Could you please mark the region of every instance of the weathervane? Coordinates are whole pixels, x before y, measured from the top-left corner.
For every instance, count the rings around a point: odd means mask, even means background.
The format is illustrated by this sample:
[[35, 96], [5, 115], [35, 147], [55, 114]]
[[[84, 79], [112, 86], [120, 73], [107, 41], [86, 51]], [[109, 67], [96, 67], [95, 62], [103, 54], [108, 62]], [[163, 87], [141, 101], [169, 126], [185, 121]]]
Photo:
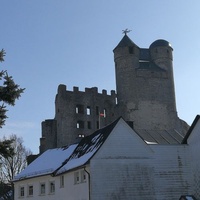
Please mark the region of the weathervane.
[[126, 35], [128, 34], [126, 33], [128, 33], [133, 30], [128, 30], [128, 28], [124, 29], [126, 30], [122, 30], [122, 33]]

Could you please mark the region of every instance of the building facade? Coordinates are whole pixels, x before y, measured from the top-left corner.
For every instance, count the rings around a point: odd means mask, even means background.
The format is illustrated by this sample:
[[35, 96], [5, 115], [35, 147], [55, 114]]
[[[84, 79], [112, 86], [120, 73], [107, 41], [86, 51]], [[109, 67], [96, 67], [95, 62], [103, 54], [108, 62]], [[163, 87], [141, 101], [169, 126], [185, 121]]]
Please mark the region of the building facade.
[[[147, 200], [177, 200], [182, 196], [188, 196], [190, 200], [194, 199], [190, 195], [194, 196], [200, 200], [200, 191], [199, 187], [200, 177], [199, 172], [200, 164], [200, 160], [197, 153], [200, 149], [200, 116], [197, 116], [187, 134], [181, 139], [181, 143], [171, 144], [155, 144], [143, 138], [139, 135], [121, 118], [107, 126], [82, 139], [79, 143], [71, 145], [68, 147], [48, 150], [41, 155], [29, 165], [26, 169], [16, 176], [14, 180], [15, 192], [15, 200], [29, 199], [36, 200], [48, 199], [71, 200], [97, 200], [101, 199], [108, 200]], [[164, 138], [168, 140], [169, 136]]]
[[167, 132], [173, 134], [175, 132], [183, 136], [188, 131], [188, 125], [178, 117], [177, 113], [175, 95], [173, 71], [173, 50], [169, 42], [165, 40], [157, 40], [150, 45], [149, 48], [139, 48], [126, 34], [114, 49], [114, 56], [116, 80], [116, 93], [113, 89], [109, 95], [105, 89], [100, 94], [97, 87], [89, 88], [85, 88], [85, 91], [79, 91], [78, 87], [74, 87], [73, 91], [69, 91], [65, 85], [59, 85], [55, 103], [55, 118], [48, 120], [42, 121], [42, 135], [40, 139], [40, 153], [50, 148], [60, 147], [71, 144], [76, 140], [91, 134], [96, 130], [107, 125], [119, 117], [122, 116], [131, 127], [138, 132], [159, 132]]

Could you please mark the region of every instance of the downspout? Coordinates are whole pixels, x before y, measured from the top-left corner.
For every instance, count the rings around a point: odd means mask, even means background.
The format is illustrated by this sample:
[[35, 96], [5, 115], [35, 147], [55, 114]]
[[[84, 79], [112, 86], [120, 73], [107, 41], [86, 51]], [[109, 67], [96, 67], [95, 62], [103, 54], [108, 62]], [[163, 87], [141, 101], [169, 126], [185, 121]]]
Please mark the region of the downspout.
[[90, 181], [90, 173], [85, 169], [85, 165], [84, 167], [84, 171], [88, 174], [88, 181], [89, 195], [89, 200], [91, 199], [91, 194]]

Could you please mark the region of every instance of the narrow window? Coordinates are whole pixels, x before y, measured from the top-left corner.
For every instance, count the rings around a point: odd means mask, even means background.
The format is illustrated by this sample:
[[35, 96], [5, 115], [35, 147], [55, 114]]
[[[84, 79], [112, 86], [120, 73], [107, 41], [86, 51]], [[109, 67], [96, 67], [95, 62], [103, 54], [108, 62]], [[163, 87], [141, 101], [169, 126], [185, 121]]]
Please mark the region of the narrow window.
[[81, 172], [81, 182], [86, 182], [86, 173], [83, 169]]
[[106, 116], [106, 109], [104, 109], [104, 119]]
[[41, 183], [40, 186], [40, 194], [43, 195], [45, 194], [45, 183]]
[[91, 110], [90, 106], [87, 106], [87, 115], [91, 115]]
[[90, 129], [91, 129], [91, 122], [89, 120], [87, 123], [87, 128]]
[[133, 47], [129, 47], [129, 54], [133, 54], [134, 52], [134, 51]]
[[50, 194], [54, 194], [55, 192], [55, 183], [56, 182], [52, 181], [50, 183]]
[[97, 121], [96, 124], [96, 128], [99, 129], [99, 121]]
[[80, 181], [79, 172], [78, 171], [74, 173], [74, 184], [78, 184]]
[[28, 196], [33, 196], [33, 185], [29, 185], [28, 188]]
[[96, 115], [99, 115], [99, 108], [100, 107], [96, 106]]
[[78, 122], [77, 120], [77, 129], [85, 128], [84, 127], [84, 121], [79, 120]]
[[24, 197], [25, 195], [24, 186], [21, 186], [20, 189], [20, 197]]
[[60, 176], [60, 187], [63, 188], [64, 186], [64, 175]]
[[79, 104], [77, 105], [76, 106], [76, 110], [75, 108], [76, 114], [84, 114], [84, 106]]

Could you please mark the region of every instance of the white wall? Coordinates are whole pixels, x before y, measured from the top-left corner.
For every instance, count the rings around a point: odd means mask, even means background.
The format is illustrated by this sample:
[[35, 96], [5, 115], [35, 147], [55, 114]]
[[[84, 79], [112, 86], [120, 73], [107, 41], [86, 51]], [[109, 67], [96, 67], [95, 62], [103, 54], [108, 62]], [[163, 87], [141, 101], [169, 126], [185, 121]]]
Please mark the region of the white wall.
[[[74, 181], [74, 172], [70, 172], [62, 175], [64, 175], [64, 187], [60, 187], [60, 176], [53, 177], [49, 175], [47, 176], [38, 177], [30, 179], [18, 181], [19, 182], [15, 182], [15, 200], [20, 200], [24, 199], [25, 200], [58, 200], [87, 200], [89, 199], [88, 182], [88, 175], [86, 175], [86, 181], [75, 184]], [[49, 182], [51, 181], [55, 181], [55, 194], [50, 194], [49, 191]], [[40, 195], [40, 183], [45, 183], [46, 185], [46, 191], [45, 195]], [[22, 184], [25, 188], [25, 196], [23, 197], [19, 197], [19, 189]], [[34, 193], [33, 196], [28, 196], [28, 185], [33, 185], [34, 189]], [[84, 169], [79, 169], [81, 170], [75, 170], [80, 172], [80, 171]], [[86, 169], [89, 171], [88, 167]]]
[[168, 200], [177, 200], [181, 195], [191, 191], [190, 173], [191, 169], [189, 164], [188, 145], [148, 145], [142, 141], [140, 137], [127, 127], [125, 123], [120, 123], [112, 132], [109, 137], [91, 161], [91, 178], [92, 200], [101, 200], [99, 199], [108, 200], [132, 200], [130, 199], [139, 200], [154, 200], [158, 199], [159, 200], [163, 199]]

